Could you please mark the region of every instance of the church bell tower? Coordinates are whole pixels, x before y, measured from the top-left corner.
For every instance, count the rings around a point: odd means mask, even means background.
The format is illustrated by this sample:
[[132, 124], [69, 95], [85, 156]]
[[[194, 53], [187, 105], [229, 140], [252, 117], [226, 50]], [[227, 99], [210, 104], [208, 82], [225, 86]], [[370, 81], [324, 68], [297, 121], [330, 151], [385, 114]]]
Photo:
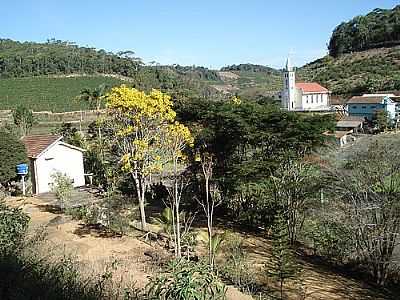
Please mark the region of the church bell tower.
[[295, 105], [295, 95], [296, 91], [295, 84], [295, 72], [293, 67], [291, 63], [290, 57], [289, 56], [286, 63], [286, 67], [284, 71], [284, 76], [283, 80], [284, 85], [282, 99], [282, 107], [285, 109], [289, 110], [293, 110], [296, 108]]

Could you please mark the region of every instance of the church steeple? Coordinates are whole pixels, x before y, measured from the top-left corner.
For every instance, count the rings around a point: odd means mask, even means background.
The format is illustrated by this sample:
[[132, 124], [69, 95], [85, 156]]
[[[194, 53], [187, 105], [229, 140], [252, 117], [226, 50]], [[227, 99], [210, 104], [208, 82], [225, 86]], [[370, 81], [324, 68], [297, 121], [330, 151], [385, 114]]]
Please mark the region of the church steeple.
[[290, 72], [293, 71], [293, 68], [290, 57], [289, 55], [286, 62], [286, 71]]
[[286, 61], [286, 67], [283, 73], [283, 83], [284, 85], [282, 99], [282, 107], [288, 110], [294, 110], [296, 107], [296, 90], [295, 85], [296, 87], [295, 72], [289, 55]]

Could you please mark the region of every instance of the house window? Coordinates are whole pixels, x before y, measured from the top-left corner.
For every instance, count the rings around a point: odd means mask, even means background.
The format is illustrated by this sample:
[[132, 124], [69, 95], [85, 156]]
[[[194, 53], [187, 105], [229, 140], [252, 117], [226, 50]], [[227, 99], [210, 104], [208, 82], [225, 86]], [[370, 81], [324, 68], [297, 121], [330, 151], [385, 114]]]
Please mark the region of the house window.
[[377, 107], [375, 106], [371, 106], [371, 109], [375, 109]]
[[367, 107], [366, 106], [362, 106], [362, 109], [366, 109]]
[[353, 109], [357, 109], [357, 106], [352, 106]]

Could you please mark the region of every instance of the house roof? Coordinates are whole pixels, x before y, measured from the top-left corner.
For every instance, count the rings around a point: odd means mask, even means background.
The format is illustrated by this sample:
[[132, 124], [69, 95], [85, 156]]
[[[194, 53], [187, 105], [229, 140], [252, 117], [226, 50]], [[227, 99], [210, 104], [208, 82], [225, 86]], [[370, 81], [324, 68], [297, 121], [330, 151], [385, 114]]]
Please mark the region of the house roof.
[[329, 92], [328, 89], [324, 88], [324, 87], [317, 83], [296, 83], [296, 88], [300, 89], [305, 93], [325, 93]]
[[349, 116], [344, 116], [338, 121], [358, 121], [363, 122], [365, 121], [365, 117], [357, 116], [353, 116], [347, 115]]
[[347, 103], [350, 104], [378, 104], [382, 103], [382, 102], [385, 97], [386, 96], [355, 96], [351, 98], [350, 99]]
[[62, 139], [62, 136], [56, 135], [33, 135], [29, 136], [22, 137], [22, 141], [26, 148], [28, 157], [31, 158], [36, 158], [49, 147]]
[[338, 121], [336, 125], [337, 128], [356, 128], [362, 126], [363, 122], [361, 121], [354, 121], [348, 120], [344, 120], [342, 121]]

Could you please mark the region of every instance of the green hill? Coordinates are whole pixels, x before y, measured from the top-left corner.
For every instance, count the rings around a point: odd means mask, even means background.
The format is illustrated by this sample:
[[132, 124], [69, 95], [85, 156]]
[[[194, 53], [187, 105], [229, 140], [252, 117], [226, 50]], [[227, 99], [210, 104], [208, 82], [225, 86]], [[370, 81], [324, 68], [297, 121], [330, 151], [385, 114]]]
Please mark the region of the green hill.
[[[50, 40], [45, 43], [24, 42], [23, 43], [6, 39], [0, 39], [0, 109], [12, 108], [22, 103], [27, 105], [34, 110], [72, 111], [83, 106], [72, 101], [84, 88], [92, 88], [102, 83], [112, 86], [124, 82], [142, 90], [159, 89], [169, 93], [177, 100], [184, 100], [189, 97], [207, 97], [211, 95], [218, 97], [218, 92], [210, 87], [210, 83], [220, 83], [217, 72], [201, 67], [185, 67], [177, 65], [172, 66], [144, 65], [140, 58], [136, 58], [133, 51], [126, 51], [115, 53], [84, 47], [80, 47], [73, 43], [56, 40]], [[62, 78], [72, 76], [73, 78]]]
[[319, 82], [328, 87], [334, 94], [345, 95], [349, 95], [387, 90], [400, 90], [400, 47], [393, 47], [391, 48], [383, 48], [375, 49], [349, 54], [344, 54], [337, 58], [327, 56], [323, 58], [306, 65], [299, 70], [298, 74], [301, 79]]
[[400, 41], [400, 5], [391, 10], [376, 9], [365, 16], [359, 16], [348, 22], [340, 24], [333, 32], [329, 45], [330, 55], [310, 63], [299, 69], [298, 76], [303, 80], [320, 82], [338, 95], [350, 95], [371, 92], [400, 89], [400, 46], [396, 46]]
[[271, 98], [275, 93], [281, 89], [282, 79], [280, 71], [267, 66], [250, 64], [241, 64], [237, 65], [234, 65], [223, 67], [218, 74], [222, 81], [221, 83], [212, 85], [213, 87], [226, 93], [239, 95], [241, 98], [249, 100], [265, 100]]
[[357, 16], [348, 22], [344, 22], [335, 28], [328, 46], [330, 55], [336, 57], [346, 53], [350, 53], [354, 52], [383, 47], [391, 47], [400, 44], [400, 4], [392, 9], [376, 9], [364, 16]]

